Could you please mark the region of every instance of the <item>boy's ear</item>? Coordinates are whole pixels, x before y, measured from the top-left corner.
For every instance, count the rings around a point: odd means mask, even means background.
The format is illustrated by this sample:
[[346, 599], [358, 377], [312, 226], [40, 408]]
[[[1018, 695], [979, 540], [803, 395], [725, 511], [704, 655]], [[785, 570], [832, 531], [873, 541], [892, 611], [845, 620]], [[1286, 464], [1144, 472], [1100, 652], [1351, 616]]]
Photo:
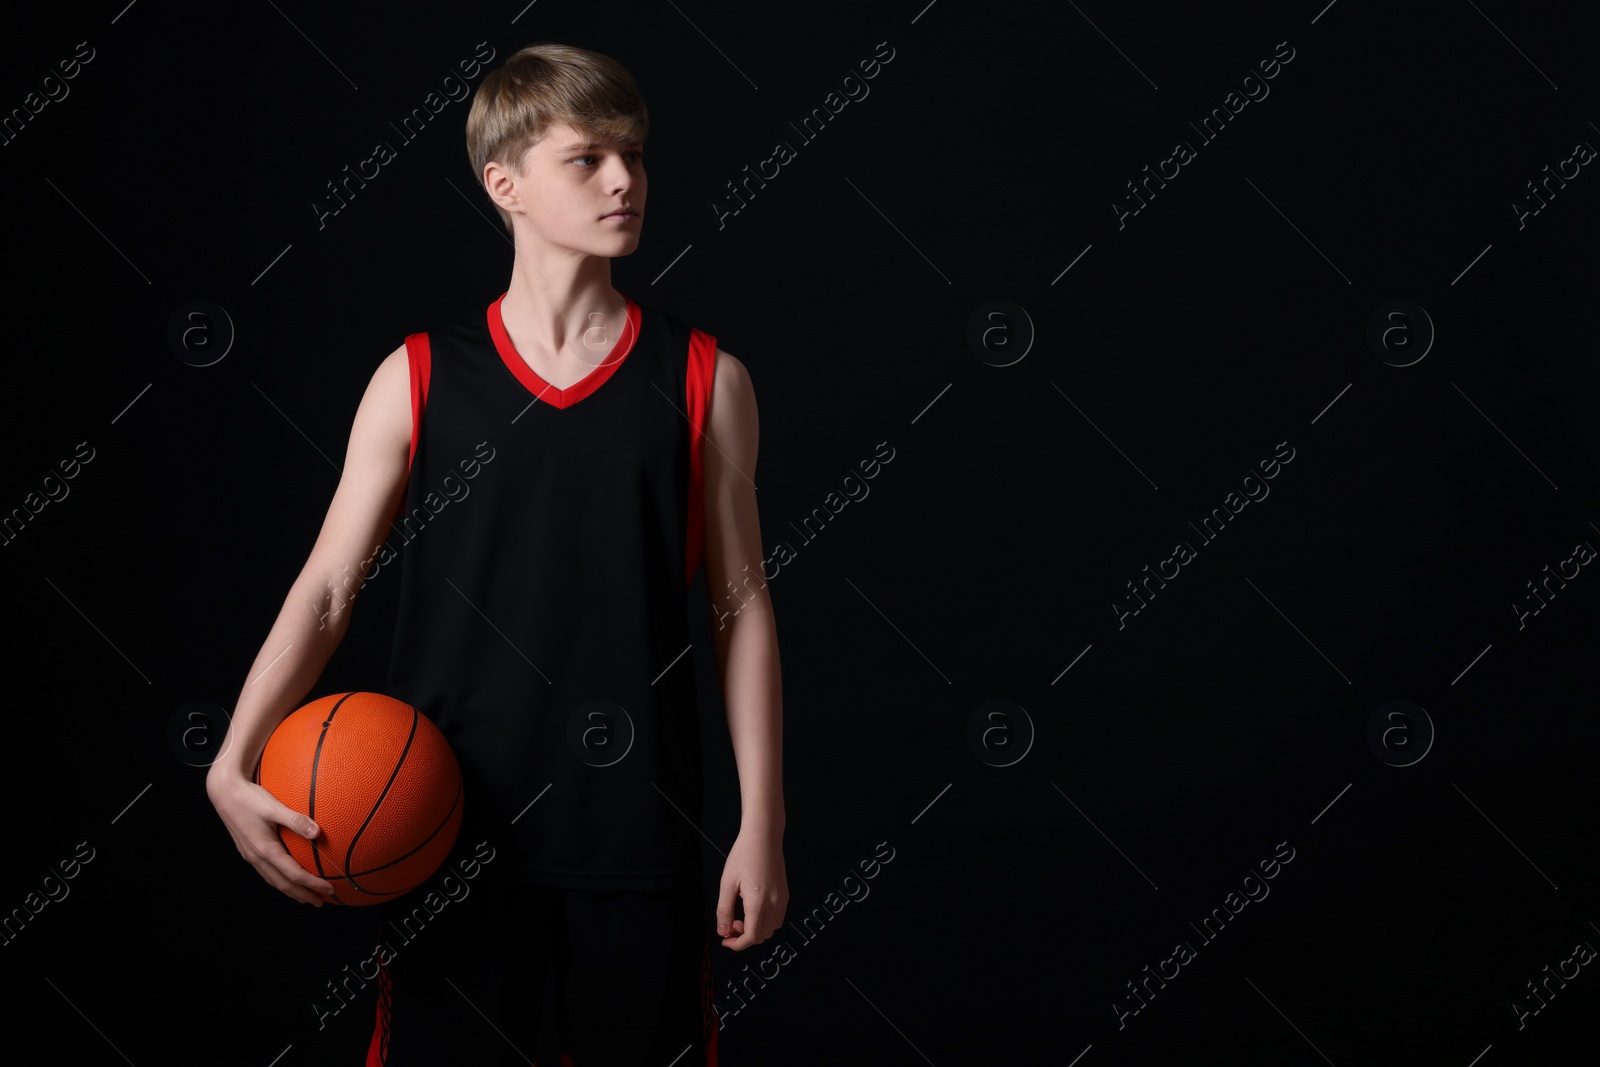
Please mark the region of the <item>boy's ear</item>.
[[519, 206], [514, 179], [509, 167], [499, 161], [491, 161], [485, 166], [484, 186], [487, 193], [498, 206], [509, 210]]

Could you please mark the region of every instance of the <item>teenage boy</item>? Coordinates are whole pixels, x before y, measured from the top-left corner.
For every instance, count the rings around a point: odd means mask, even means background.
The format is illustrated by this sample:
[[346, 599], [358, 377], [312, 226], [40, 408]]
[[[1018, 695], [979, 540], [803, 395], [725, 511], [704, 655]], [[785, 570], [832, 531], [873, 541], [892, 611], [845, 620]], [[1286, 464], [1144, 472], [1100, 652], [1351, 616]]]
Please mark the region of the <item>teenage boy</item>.
[[563, 1066], [716, 1064], [716, 1033], [700, 865], [701, 764], [687, 602], [689, 583], [703, 561], [709, 589], [738, 591], [740, 610], [719, 613], [714, 637], [741, 791], [741, 830], [726, 856], [715, 916], [721, 944], [737, 952], [764, 941], [783, 923], [788, 895], [782, 848], [781, 689], [775, 622], [765, 585], [754, 483], [759, 425], [749, 373], [708, 334], [612, 288], [609, 262], [638, 248], [648, 186], [641, 156], [649, 115], [632, 76], [609, 56], [543, 41], [520, 50], [481, 82], [466, 122], [470, 163], [515, 242], [510, 286], [483, 311], [409, 337], [377, 367], [354, 419], [345, 467], [319, 537], [251, 671], [206, 788], [244, 858], [284, 894], [320, 907], [337, 887], [299, 868], [277, 836], [280, 825], [315, 841], [319, 828], [250, 780], [269, 735], [305, 699], [350, 624], [349, 572], [362, 576], [395, 519], [405, 526], [399, 612], [386, 692], [420, 709], [451, 741], [466, 780], [464, 822], [450, 864], [486, 836], [505, 847], [474, 886], [478, 900], [424, 933], [415, 892], [381, 905], [377, 1019], [367, 1064], [534, 1063], [547, 974]]

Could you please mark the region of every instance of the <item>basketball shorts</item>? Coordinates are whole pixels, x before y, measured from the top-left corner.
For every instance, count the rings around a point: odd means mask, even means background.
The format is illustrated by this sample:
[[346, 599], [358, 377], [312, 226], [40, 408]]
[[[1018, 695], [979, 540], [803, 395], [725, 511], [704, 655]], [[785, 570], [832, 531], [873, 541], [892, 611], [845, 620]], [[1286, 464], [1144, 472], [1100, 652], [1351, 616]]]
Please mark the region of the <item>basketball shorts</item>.
[[671, 892], [581, 891], [526, 885], [517, 878], [512, 857], [503, 849], [493, 862], [483, 865], [465, 894], [433, 915], [420, 903], [421, 889], [378, 906], [381, 942], [389, 948], [379, 956], [377, 1015], [366, 1067], [423, 1067], [499, 1065], [562, 1067], [715, 1067], [717, 1024], [710, 973], [709, 922], [699, 886]]

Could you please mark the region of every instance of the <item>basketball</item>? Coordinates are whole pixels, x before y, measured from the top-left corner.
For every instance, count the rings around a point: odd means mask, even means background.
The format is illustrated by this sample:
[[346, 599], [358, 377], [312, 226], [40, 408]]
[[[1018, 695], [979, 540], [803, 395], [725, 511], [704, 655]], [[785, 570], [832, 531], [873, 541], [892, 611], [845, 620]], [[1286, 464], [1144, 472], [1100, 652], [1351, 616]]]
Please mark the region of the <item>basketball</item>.
[[267, 741], [254, 780], [285, 805], [312, 818], [322, 831], [314, 843], [281, 826], [278, 833], [288, 851], [306, 870], [334, 884], [334, 903], [358, 906], [376, 904], [400, 896], [426, 880], [447, 858], [461, 825], [464, 800], [460, 770], [452, 747], [434, 724], [407, 703], [377, 692], [346, 692], [320, 697], [286, 716]]

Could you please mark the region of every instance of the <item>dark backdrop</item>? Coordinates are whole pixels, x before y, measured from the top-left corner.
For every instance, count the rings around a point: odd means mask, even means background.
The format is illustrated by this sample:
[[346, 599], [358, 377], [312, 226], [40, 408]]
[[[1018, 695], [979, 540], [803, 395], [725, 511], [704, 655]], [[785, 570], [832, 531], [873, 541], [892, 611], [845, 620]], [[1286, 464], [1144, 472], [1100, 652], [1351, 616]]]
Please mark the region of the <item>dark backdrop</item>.
[[[230, 709], [329, 504], [356, 405], [375, 366], [404, 336], [502, 293], [512, 250], [465, 161], [461, 100], [403, 139], [395, 127], [468, 58], [553, 38], [611, 53], [636, 75], [652, 110], [648, 215], [639, 252], [613, 264], [616, 286], [710, 331], [749, 367], [760, 399], [762, 544], [788, 556], [770, 580], [782, 647], [790, 926], [742, 955], [712, 947], [727, 1064], [1588, 1063], [1600, 995], [1594, 769], [1600, 470], [1595, 449], [1596, 20], [1569, 5], [1313, 3], [1226, 6], [822, 3], [771, 11], [736, 3], [164, 4], [112, 0], [5, 19], [0, 108], [39, 107], [0, 146], [8, 260], [3, 508], [39, 507], [6, 533], [10, 722], [4, 910], [38, 907], [4, 944], [7, 1024], [70, 1063], [302, 1065], [360, 1063], [373, 1022], [373, 984], [316, 1025], [326, 983], [369, 952], [370, 912], [293, 905], [241, 861], [170, 728], [201, 700]], [[737, 785], [698, 588], [696, 665], [705, 698], [707, 907], [737, 826]], [[313, 695], [382, 685], [398, 583], [377, 580]], [[336, 212], [327, 187], [383, 140], [397, 153]], [[795, 154], [741, 205], [727, 190], [783, 141]]]

